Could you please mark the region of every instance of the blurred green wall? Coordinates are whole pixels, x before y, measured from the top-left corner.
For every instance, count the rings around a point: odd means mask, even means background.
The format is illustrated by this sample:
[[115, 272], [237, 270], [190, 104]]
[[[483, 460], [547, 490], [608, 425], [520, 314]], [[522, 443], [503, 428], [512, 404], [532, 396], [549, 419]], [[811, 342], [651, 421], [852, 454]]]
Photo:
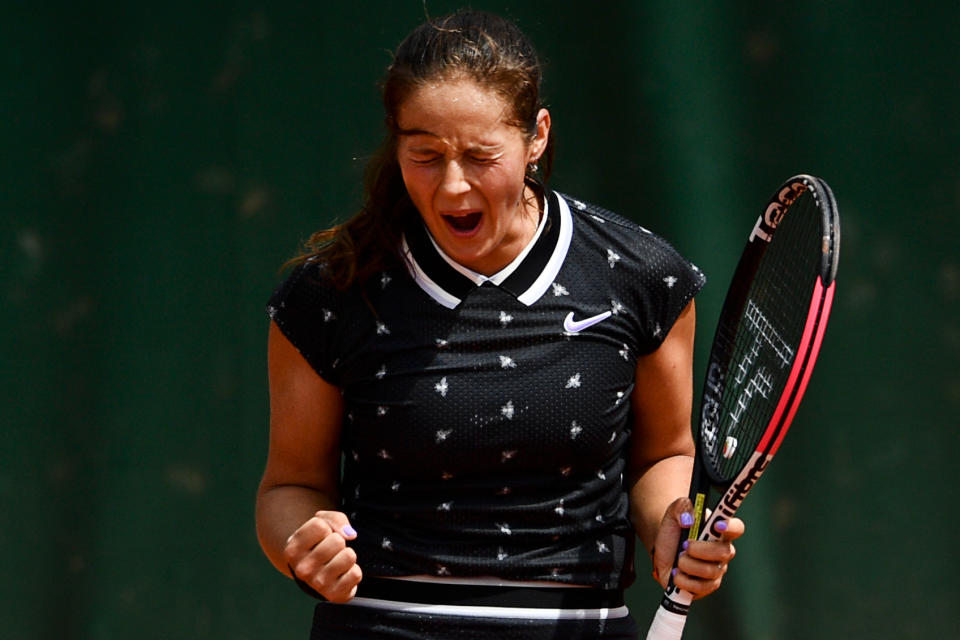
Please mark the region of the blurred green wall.
[[[271, 568], [256, 546], [252, 500], [266, 453], [265, 303], [283, 262], [310, 232], [350, 213], [357, 204], [363, 164], [381, 137], [376, 83], [397, 41], [424, 16], [420, 0], [361, 3], [4, 3], [0, 11], [0, 411], [0, 549], [0, 636], [11, 639], [306, 638], [312, 603]], [[559, 142], [554, 187], [629, 215], [667, 237], [706, 271], [711, 281], [699, 299], [698, 363], [703, 363], [726, 284], [749, 226], [772, 189], [794, 172], [814, 172], [830, 181], [841, 204], [843, 244], [836, 308], [821, 361], [786, 447], [743, 510], [749, 528], [726, 588], [694, 608], [687, 638], [919, 638], [955, 636], [960, 620], [956, 515], [960, 396], [960, 151], [960, 5], [956, 2], [623, 2], [472, 2], [515, 18], [532, 37], [547, 63], [546, 89]], [[630, 593], [632, 609], [643, 627], [659, 600], [642, 558], [639, 583]], [[429, 0], [431, 14], [447, 12], [455, 3]]]

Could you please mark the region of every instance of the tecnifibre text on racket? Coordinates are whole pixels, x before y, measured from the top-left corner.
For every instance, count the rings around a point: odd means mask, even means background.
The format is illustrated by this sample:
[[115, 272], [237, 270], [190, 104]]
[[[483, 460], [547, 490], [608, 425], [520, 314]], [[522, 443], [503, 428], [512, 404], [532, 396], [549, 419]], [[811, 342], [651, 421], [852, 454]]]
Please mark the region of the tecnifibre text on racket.
[[[821, 179], [807, 175], [795, 175], [778, 188], [754, 225], [727, 292], [709, 358], [702, 398], [700, 421], [690, 495], [694, 503], [694, 521], [688, 539], [717, 540], [721, 534], [715, 525], [732, 518], [743, 500], [771, 461], [790, 425], [805, 390], [821, 344], [833, 300], [839, 251], [839, 217], [831, 188]], [[648, 632], [647, 640], [681, 639], [692, 595], [675, 587], [671, 580]], [[719, 497], [706, 517], [711, 487]]]

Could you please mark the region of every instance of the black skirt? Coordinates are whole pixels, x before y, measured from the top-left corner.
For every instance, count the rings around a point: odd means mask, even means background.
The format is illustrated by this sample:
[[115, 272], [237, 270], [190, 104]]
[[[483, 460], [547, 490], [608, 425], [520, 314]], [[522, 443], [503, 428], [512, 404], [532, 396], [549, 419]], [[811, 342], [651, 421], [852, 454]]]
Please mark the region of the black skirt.
[[636, 640], [638, 636], [636, 624], [624, 605], [622, 592], [580, 588], [575, 589], [444, 585], [368, 578], [364, 580], [356, 598], [347, 604], [320, 602], [316, 607], [310, 640], [381, 640], [388, 639], [423, 640]]

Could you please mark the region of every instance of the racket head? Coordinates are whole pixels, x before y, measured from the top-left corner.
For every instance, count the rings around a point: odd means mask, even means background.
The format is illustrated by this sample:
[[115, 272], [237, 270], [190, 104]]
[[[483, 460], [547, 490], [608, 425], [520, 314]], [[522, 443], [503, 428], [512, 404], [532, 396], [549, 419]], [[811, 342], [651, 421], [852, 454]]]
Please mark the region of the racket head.
[[827, 298], [832, 296], [839, 255], [839, 218], [833, 193], [825, 181], [803, 173], [788, 179], [775, 191], [756, 222], [731, 281], [721, 312], [708, 363], [701, 405], [697, 453], [707, 480], [715, 486], [729, 485], [754, 456], [760, 445], [766, 446], [782, 439], [771, 431], [784, 431], [790, 421], [774, 418], [781, 414], [791, 416], [799, 399], [793, 377], [810, 356], [810, 339], [827, 319], [822, 311]]
[[[755, 225], [728, 289], [710, 356], [701, 409], [701, 419], [690, 496], [694, 500], [695, 522], [688, 537], [711, 541], [722, 536], [715, 523], [733, 517], [745, 497], [769, 463], [787, 431], [804, 392], [819, 351], [832, 304], [839, 254], [840, 225], [835, 199], [827, 183], [810, 175], [798, 175], [786, 181], [774, 194]], [[646, 636], [648, 640], [680, 640], [693, 596], [676, 587], [671, 580]], [[704, 523], [705, 499], [711, 484], [722, 489], [722, 494]], [[720, 447], [732, 433], [731, 424], [741, 438], [733, 449]]]

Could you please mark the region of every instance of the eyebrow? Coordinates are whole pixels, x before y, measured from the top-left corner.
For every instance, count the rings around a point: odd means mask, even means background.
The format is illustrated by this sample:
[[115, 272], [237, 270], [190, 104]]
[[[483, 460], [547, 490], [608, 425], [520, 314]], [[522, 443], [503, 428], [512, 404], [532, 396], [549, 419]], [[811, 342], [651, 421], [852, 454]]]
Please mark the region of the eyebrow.
[[[496, 153], [502, 150], [502, 145], [495, 143], [487, 144], [480, 143], [470, 146], [465, 150], [486, 153]], [[408, 136], [425, 135], [440, 139], [440, 136], [426, 130], [418, 129], [397, 129], [396, 133], [400, 136]]]
[[427, 130], [421, 129], [407, 129], [397, 128], [395, 133], [399, 136], [405, 136], [426, 135], [434, 137], [441, 137]]

